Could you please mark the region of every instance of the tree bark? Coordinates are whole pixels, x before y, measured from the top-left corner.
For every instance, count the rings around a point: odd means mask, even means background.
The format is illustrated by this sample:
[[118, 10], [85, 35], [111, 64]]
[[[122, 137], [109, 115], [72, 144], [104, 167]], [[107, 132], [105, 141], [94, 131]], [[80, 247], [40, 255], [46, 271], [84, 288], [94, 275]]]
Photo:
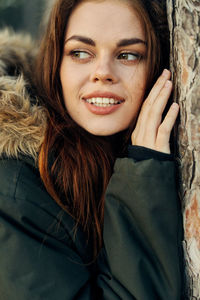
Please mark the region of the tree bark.
[[180, 121], [177, 129], [178, 149], [178, 153], [180, 164], [180, 197], [182, 202], [184, 223], [184, 230], [185, 234], [183, 243], [185, 258], [186, 269], [187, 293], [189, 299], [200, 299], [200, 0], [167, 0], [168, 17], [171, 37], [171, 69], [173, 74], [174, 88], [174, 101], [178, 102], [180, 106]]

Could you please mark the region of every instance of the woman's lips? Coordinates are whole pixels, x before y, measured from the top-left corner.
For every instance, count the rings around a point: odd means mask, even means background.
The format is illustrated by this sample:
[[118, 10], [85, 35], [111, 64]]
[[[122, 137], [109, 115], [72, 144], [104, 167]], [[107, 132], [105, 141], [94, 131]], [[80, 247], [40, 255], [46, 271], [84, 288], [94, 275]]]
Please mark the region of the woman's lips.
[[124, 104], [123, 103], [122, 101], [120, 104], [115, 104], [108, 106], [104, 107], [100, 106], [97, 106], [93, 104], [91, 104], [86, 101], [84, 101], [85, 104], [89, 111], [93, 113], [93, 114], [100, 115], [104, 115], [112, 113], [118, 109], [119, 109], [120, 106]]
[[105, 92], [100, 91], [96, 91], [87, 95], [83, 96], [83, 99], [96, 98], [112, 98], [116, 100], [123, 101], [124, 101], [124, 98], [114, 93], [110, 92], [103, 91]]
[[118, 95], [108, 92], [95, 92], [83, 97], [82, 99], [84, 102], [89, 111], [90, 111], [95, 114], [100, 115], [104, 115], [109, 114], [115, 111], [124, 103], [124, 99]]

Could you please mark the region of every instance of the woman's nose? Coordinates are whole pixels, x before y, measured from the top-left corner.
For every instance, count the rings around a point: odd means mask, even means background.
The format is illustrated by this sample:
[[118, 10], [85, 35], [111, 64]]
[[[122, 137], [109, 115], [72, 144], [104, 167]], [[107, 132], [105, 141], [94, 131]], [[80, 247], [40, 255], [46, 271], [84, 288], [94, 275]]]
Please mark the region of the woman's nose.
[[94, 70], [91, 75], [91, 80], [94, 82], [99, 82], [112, 84], [117, 82], [118, 80], [118, 78], [115, 69], [114, 71], [114, 66], [112, 66], [112, 62], [110, 60], [102, 59], [100, 62], [99, 60], [95, 66], [94, 65]]

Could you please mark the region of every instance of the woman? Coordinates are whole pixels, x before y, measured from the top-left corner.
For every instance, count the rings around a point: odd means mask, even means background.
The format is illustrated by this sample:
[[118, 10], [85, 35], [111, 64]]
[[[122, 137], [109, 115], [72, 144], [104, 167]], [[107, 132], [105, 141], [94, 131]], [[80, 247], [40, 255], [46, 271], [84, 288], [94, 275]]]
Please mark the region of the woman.
[[[168, 50], [164, 43], [165, 18], [162, 6], [156, 1], [126, 0], [76, 1], [58, 0], [53, 9], [37, 60], [35, 85], [25, 87], [23, 79], [4, 75], [1, 82], [1, 126], [6, 142], [2, 141], [0, 169], [1, 182], [0, 273], [2, 300], [50, 299], [138, 299], [181, 299], [181, 219], [176, 194], [174, 164], [169, 145], [169, 137], [178, 113], [178, 104], [173, 104], [162, 121], [162, 115], [172, 90], [169, 71], [165, 69], [154, 85], [155, 80], [166, 62], [164, 52]], [[34, 103], [35, 93], [43, 103], [42, 107]]]

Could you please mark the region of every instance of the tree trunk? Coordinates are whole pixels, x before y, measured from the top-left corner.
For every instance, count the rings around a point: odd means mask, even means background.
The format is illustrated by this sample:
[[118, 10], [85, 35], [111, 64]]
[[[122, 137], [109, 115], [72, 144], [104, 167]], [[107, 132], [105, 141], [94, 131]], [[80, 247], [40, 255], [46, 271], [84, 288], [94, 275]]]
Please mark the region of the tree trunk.
[[178, 102], [180, 106], [180, 121], [177, 129], [178, 147], [178, 155], [180, 159], [180, 194], [183, 210], [185, 236], [184, 241], [185, 262], [186, 266], [187, 292], [189, 299], [200, 299], [200, 0], [167, 0], [169, 23], [171, 39], [171, 69], [173, 74], [174, 88], [174, 100]]

